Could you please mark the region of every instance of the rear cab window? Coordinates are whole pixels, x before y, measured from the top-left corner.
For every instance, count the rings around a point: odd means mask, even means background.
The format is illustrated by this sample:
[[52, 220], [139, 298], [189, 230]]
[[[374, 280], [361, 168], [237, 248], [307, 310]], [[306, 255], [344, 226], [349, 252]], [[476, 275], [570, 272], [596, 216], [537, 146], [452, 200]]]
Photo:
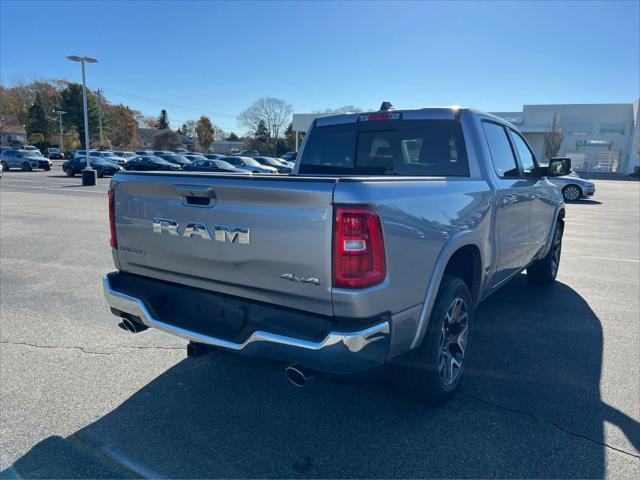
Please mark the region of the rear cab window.
[[376, 121], [359, 121], [363, 117], [369, 117], [373, 115], [362, 115], [357, 122], [353, 123], [322, 126], [312, 128], [300, 159], [299, 174], [389, 175], [416, 176], [470, 176], [462, 128], [458, 121], [450, 119], [408, 120], [396, 119]]

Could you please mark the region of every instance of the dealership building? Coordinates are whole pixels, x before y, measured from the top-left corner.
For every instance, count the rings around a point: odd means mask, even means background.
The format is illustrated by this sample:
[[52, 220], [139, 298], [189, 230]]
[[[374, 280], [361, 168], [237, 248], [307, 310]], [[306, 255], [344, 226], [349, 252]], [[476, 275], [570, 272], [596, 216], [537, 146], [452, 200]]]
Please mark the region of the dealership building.
[[[616, 104], [570, 104], [524, 105], [520, 112], [493, 112], [493, 114], [506, 120], [514, 125], [525, 135], [538, 159], [544, 160], [544, 140], [545, 134], [555, 119], [564, 134], [564, 138], [557, 155], [571, 157], [574, 170], [585, 172], [599, 172], [629, 174], [633, 172], [635, 167], [640, 165], [639, 151], [640, 123], [639, 100], [630, 103]], [[293, 127], [295, 131], [306, 132], [317, 115], [309, 114], [293, 114]]]

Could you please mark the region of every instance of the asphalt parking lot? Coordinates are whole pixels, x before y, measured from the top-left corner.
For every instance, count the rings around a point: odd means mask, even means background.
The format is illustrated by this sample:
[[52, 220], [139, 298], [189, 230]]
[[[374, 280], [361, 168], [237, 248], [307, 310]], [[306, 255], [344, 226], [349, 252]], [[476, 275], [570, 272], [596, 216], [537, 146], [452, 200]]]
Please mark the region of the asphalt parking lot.
[[217, 353], [193, 360], [186, 357], [185, 341], [150, 330], [135, 336], [121, 330], [102, 298], [100, 276], [113, 269], [108, 244], [107, 197], [108, 179], [99, 179], [96, 187], [81, 187], [79, 178], [67, 178], [56, 168], [50, 172], [6, 172], [0, 182], [0, 477], [34, 477], [97, 478], [114, 477], [231, 478], [282, 477], [415, 477], [639, 478], [640, 469], [640, 183], [631, 181], [596, 181], [597, 193], [593, 200], [568, 205], [563, 254], [558, 282], [549, 289], [532, 288], [522, 275], [479, 306], [471, 347], [468, 374], [460, 394], [444, 407], [432, 408], [416, 404], [397, 391], [392, 372], [379, 370], [348, 378], [319, 378], [300, 390], [287, 383], [281, 365]]

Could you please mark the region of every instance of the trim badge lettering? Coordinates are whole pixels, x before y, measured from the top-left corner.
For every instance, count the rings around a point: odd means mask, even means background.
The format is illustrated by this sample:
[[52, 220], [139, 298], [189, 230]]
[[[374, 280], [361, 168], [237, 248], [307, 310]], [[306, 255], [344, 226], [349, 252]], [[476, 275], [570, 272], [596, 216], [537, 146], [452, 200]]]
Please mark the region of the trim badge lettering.
[[191, 238], [196, 237], [205, 240], [213, 240], [225, 243], [234, 243], [246, 245], [250, 245], [250, 232], [249, 228], [243, 227], [233, 227], [228, 225], [218, 224], [214, 225], [214, 235], [212, 236], [206, 224], [197, 222], [188, 222], [181, 233], [180, 226], [177, 221], [170, 219], [155, 217], [153, 219], [153, 232], [159, 234], [166, 233], [173, 236], [179, 236]]

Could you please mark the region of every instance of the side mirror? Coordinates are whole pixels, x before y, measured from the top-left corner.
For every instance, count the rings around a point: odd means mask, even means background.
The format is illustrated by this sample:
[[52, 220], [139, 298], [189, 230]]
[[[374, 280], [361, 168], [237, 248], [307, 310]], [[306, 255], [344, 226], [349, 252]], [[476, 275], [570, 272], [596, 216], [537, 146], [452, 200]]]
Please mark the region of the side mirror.
[[547, 176], [552, 177], [556, 177], [568, 175], [571, 171], [571, 158], [553, 158], [549, 161]]

